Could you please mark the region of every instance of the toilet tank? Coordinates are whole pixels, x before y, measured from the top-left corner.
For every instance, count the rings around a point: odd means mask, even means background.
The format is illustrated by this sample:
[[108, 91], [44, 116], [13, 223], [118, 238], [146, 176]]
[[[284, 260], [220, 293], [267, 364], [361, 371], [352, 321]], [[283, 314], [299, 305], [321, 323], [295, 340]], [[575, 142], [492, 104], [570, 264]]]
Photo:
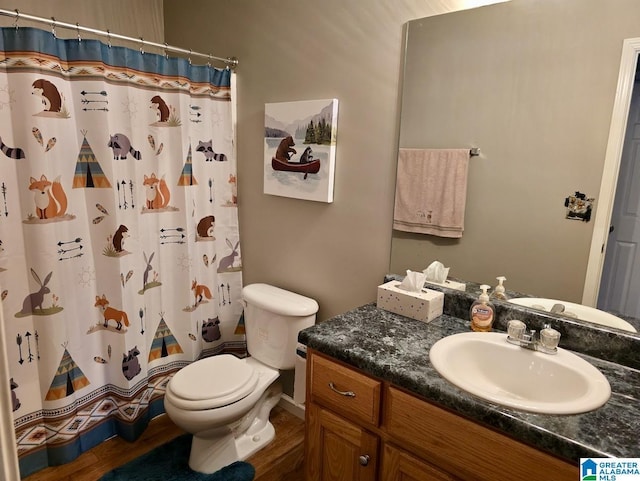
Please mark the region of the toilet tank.
[[315, 322], [318, 304], [315, 300], [271, 285], [258, 283], [245, 286], [242, 291], [247, 348], [250, 355], [257, 360], [276, 369], [283, 370], [295, 368], [297, 338], [299, 330], [312, 326]]

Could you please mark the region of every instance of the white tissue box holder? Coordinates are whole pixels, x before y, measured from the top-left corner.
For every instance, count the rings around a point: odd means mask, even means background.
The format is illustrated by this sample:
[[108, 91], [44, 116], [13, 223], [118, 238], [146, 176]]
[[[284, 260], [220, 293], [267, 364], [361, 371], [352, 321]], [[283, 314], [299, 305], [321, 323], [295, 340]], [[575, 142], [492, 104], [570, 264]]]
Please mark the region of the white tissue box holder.
[[448, 288], [462, 291], [466, 291], [466, 285], [467, 284], [447, 279], [443, 282], [438, 282], [430, 280], [427, 279], [425, 282], [439, 286]]
[[420, 292], [412, 292], [399, 288], [401, 282], [393, 280], [377, 287], [377, 307], [391, 312], [425, 322], [429, 322], [443, 314], [444, 298], [444, 293], [434, 290], [424, 289]]

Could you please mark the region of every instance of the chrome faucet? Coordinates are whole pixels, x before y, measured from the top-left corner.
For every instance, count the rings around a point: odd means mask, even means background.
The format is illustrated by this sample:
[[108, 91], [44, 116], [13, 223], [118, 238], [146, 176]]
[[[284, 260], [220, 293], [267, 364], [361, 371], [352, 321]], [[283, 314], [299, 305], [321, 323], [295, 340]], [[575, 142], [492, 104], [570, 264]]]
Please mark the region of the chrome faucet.
[[565, 307], [564, 305], [560, 303], [557, 303], [553, 305], [550, 310], [551, 313], [562, 313], [565, 311]]
[[518, 320], [512, 320], [508, 322], [508, 332], [507, 341], [512, 344], [531, 350], [538, 351], [548, 354], [556, 354], [560, 337], [560, 333], [556, 330], [551, 328], [549, 324], [545, 324], [543, 329], [539, 333], [535, 330], [529, 330], [523, 322]]

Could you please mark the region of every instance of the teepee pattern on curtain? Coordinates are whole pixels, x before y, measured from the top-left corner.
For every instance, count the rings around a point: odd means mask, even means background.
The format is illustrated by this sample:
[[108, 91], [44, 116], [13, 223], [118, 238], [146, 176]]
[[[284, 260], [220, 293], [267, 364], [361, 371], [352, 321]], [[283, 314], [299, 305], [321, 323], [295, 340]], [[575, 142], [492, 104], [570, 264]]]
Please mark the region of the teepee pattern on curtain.
[[45, 400], [49, 401], [61, 399], [71, 395], [77, 390], [81, 389], [89, 385], [89, 381], [73, 360], [68, 352], [65, 348], [62, 358], [50, 387], [45, 396]]
[[226, 352], [245, 353], [241, 303], [242, 271], [237, 211], [236, 162], [233, 141], [231, 71], [105, 44], [94, 40], [62, 40], [43, 30], [26, 28], [0, 30], [0, 281], [11, 382], [15, 426], [22, 475], [70, 460], [115, 433], [133, 439], [140, 434], [152, 416], [163, 411], [162, 399], [168, 378], [177, 370], [200, 357]]

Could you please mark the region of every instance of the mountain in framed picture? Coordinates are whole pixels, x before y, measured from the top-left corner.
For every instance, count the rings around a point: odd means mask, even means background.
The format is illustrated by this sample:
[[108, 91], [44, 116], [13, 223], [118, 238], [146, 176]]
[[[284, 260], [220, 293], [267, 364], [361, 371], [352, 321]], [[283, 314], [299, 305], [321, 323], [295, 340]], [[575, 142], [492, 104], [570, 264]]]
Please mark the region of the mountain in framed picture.
[[338, 99], [317, 100], [271, 103], [265, 104], [264, 180], [264, 193], [272, 195], [329, 203], [333, 202], [335, 167]]

